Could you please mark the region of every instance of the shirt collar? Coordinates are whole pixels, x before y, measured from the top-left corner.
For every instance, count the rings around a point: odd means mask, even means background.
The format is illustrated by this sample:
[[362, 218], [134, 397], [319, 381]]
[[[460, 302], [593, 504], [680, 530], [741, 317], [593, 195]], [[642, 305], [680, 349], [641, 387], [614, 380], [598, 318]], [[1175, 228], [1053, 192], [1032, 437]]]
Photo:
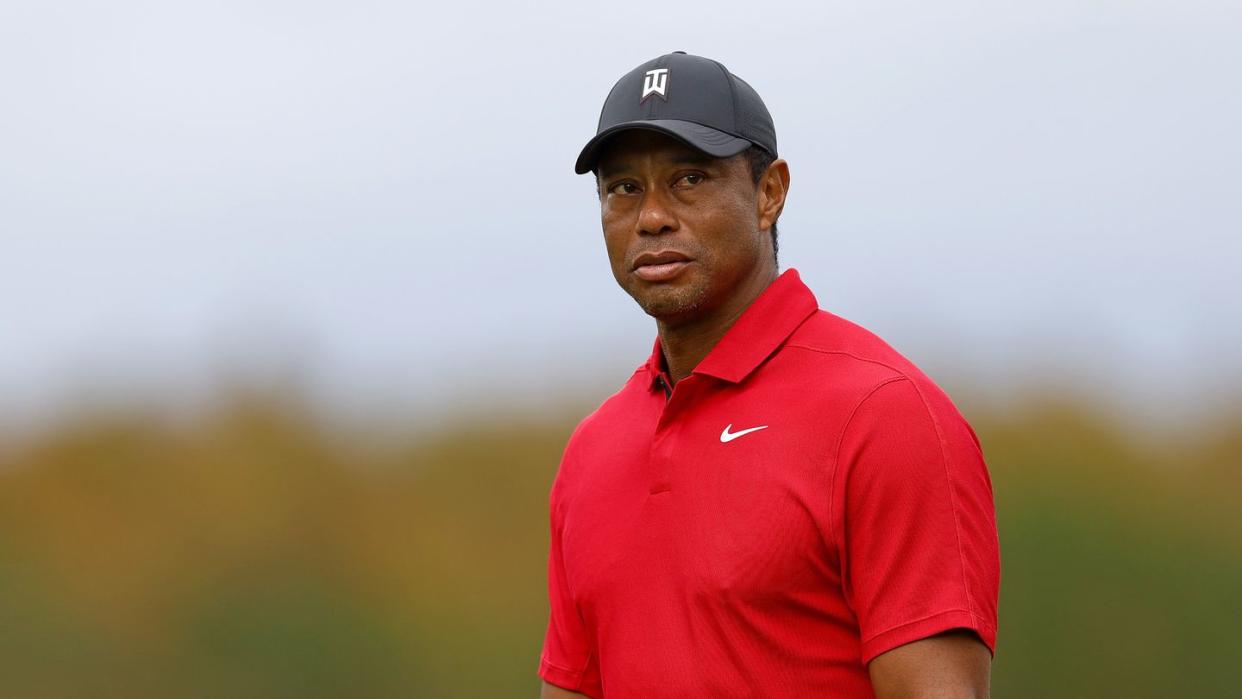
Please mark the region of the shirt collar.
[[[693, 373], [709, 375], [733, 383], [740, 383], [778, 348], [806, 318], [818, 310], [818, 302], [809, 288], [802, 282], [796, 269], [788, 268], [763, 291], [743, 312], [725, 334], [694, 369]], [[657, 335], [652, 353], [646, 363], [652, 385], [663, 376], [663, 380], [670, 385], [660, 340]]]

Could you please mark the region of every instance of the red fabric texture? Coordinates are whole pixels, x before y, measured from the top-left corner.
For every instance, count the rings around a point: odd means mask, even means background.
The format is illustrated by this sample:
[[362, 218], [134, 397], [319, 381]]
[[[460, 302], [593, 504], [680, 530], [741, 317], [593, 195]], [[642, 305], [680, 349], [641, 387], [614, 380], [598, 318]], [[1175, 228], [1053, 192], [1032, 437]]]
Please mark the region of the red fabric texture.
[[568, 442], [550, 495], [549, 620], [538, 674], [549, 683], [593, 697], [873, 696], [866, 664], [886, 650], [953, 628], [971, 629], [994, 651], [1000, 567], [991, 485], [978, 439], [947, 396], [914, 365], [869, 331], [821, 309], [795, 269], [788, 269], [757, 298], [701, 363], [666, 396], [667, 374], [658, 338], [651, 356], [618, 391], [579, 424]]

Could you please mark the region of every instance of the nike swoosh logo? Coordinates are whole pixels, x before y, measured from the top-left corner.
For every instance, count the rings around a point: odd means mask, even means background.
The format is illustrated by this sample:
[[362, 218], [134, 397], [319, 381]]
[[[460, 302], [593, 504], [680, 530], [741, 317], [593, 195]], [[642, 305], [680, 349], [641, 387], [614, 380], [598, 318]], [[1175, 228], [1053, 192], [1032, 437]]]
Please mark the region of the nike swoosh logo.
[[768, 427], [767, 425], [759, 426], [746, 429], [731, 433], [729, 431], [732, 427], [731, 423], [725, 427], [720, 436], [720, 440], [722, 443], [726, 443], [745, 435]]

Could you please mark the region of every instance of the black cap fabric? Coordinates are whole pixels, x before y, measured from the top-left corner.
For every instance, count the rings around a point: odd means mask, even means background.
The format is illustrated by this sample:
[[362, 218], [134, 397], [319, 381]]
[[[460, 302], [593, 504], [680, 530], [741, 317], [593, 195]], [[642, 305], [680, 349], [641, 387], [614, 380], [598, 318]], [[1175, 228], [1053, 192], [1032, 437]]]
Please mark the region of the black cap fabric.
[[603, 106], [596, 134], [581, 151], [574, 169], [580, 175], [593, 171], [603, 146], [612, 135], [627, 129], [648, 129], [668, 134], [714, 157], [727, 157], [738, 154], [754, 144], [777, 156], [775, 128], [768, 110], [755, 90], [716, 61], [703, 57], [674, 52], [646, 62], [624, 75], [614, 86]]

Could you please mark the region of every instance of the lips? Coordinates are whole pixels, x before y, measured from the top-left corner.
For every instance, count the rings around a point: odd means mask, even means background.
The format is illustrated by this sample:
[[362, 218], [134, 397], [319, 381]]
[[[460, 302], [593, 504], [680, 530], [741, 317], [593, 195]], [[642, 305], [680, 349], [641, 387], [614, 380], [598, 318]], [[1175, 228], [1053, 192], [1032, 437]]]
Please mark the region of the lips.
[[646, 281], [653, 282], [666, 281], [672, 279], [691, 263], [691, 258], [677, 251], [662, 251], [655, 253], [644, 253], [638, 256], [632, 270], [635, 275]]
[[653, 253], [643, 253], [636, 258], [632, 271], [636, 271], [641, 267], [649, 265], [660, 265], [678, 262], [686, 262], [691, 261], [689, 257], [679, 252], [670, 250]]

